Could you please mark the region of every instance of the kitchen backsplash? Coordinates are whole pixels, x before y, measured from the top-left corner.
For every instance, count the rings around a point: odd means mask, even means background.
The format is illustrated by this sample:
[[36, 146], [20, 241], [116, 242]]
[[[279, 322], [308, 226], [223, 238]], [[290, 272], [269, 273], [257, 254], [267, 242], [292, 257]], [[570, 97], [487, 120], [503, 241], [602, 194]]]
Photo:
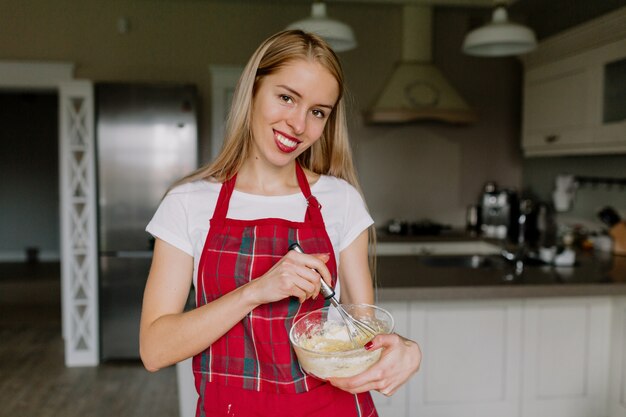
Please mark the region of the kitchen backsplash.
[[[523, 163], [523, 187], [525, 193], [546, 202], [552, 202], [552, 193], [555, 187], [555, 178], [560, 175], [571, 175], [585, 177], [618, 178], [626, 178], [626, 155], [606, 156], [547, 157], [525, 159]], [[557, 214], [557, 221], [567, 224], [581, 224], [589, 228], [600, 229], [604, 227], [597, 215], [598, 211], [605, 206], [612, 206], [620, 213], [622, 217], [626, 219], [626, 187], [622, 186], [601, 184], [594, 185], [584, 182], [576, 188], [575, 196], [570, 210]]]

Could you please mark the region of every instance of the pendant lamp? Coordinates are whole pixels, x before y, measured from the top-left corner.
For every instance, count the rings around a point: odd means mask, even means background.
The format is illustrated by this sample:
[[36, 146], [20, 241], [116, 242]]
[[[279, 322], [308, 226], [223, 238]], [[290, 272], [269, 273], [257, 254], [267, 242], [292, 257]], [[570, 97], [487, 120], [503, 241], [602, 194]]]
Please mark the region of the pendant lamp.
[[331, 19], [326, 16], [326, 3], [316, 1], [312, 5], [312, 12], [309, 18], [297, 21], [289, 25], [286, 29], [300, 29], [307, 32], [311, 32], [320, 36], [329, 43], [330, 46], [337, 52], [341, 52], [353, 49], [358, 45], [352, 29], [347, 24]]
[[493, 12], [491, 22], [468, 33], [465, 38], [462, 49], [465, 54], [486, 57], [499, 57], [523, 54], [529, 52], [535, 48], [537, 43], [534, 32], [529, 28], [525, 26], [508, 21], [508, 14], [505, 6], [501, 4], [496, 6]]

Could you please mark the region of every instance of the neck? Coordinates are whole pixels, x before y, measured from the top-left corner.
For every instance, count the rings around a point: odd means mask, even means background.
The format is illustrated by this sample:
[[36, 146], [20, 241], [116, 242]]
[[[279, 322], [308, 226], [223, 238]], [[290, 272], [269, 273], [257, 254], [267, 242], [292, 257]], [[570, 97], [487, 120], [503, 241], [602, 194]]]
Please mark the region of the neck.
[[250, 157], [242, 166], [237, 175], [236, 189], [243, 192], [261, 195], [287, 195], [298, 191], [299, 187], [295, 172], [295, 161], [283, 167], [271, 167], [263, 166], [259, 163], [255, 163], [254, 159]]

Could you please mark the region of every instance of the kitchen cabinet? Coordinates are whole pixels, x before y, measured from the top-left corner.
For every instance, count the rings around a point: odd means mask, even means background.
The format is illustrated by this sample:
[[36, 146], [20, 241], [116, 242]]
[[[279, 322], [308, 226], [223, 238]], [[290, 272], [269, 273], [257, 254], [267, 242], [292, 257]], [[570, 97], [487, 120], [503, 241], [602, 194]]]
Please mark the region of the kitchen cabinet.
[[526, 300], [524, 309], [523, 360], [524, 365], [522, 399], [522, 417], [593, 417], [607, 416], [608, 395], [608, 378], [609, 370], [611, 301], [607, 298], [584, 298]]
[[527, 154], [550, 153], [565, 152], [580, 149], [591, 142], [591, 128], [592, 124], [590, 108], [591, 83], [592, 72], [585, 65], [585, 61], [580, 59], [570, 59], [528, 70], [525, 75], [523, 114], [523, 147]]
[[[519, 396], [521, 332], [521, 301], [503, 301], [461, 302], [408, 302], [380, 303], [381, 306], [400, 316], [396, 318], [397, 332], [419, 342], [424, 358], [420, 371], [389, 399], [377, 393], [373, 393], [375, 403], [381, 417], [418, 416], [513, 416], [519, 413]], [[402, 333], [401, 328], [407, 329], [406, 333]]]
[[411, 304], [411, 337], [421, 343], [424, 359], [421, 373], [414, 379], [410, 396], [408, 416], [436, 417], [473, 415], [487, 417], [492, 416], [497, 417], [518, 415], [519, 401], [521, 330], [521, 301], [501, 301], [426, 303]]
[[626, 78], [624, 74], [626, 60], [626, 8], [566, 32], [540, 43], [536, 51], [523, 58], [524, 64], [522, 147], [526, 156], [604, 154], [626, 151]]
[[487, 416], [510, 417], [584, 417], [626, 417], [626, 389], [624, 384], [626, 372], [626, 300], [606, 297], [570, 297], [566, 298], [535, 298], [471, 301], [381, 302], [381, 306], [390, 309], [396, 318], [397, 330], [420, 343], [423, 354], [421, 370], [390, 399], [374, 393], [374, 399], [381, 417], [417, 416], [426, 417]]

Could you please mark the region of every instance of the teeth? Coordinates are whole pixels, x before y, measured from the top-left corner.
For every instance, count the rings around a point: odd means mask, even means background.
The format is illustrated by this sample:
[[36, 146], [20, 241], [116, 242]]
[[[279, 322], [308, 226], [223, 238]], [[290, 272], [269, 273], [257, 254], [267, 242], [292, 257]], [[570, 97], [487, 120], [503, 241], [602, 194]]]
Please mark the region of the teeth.
[[288, 147], [295, 147], [297, 146], [298, 142], [291, 140], [287, 138], [282, 135], [277, 133], [277, 138], [280, 143]]

